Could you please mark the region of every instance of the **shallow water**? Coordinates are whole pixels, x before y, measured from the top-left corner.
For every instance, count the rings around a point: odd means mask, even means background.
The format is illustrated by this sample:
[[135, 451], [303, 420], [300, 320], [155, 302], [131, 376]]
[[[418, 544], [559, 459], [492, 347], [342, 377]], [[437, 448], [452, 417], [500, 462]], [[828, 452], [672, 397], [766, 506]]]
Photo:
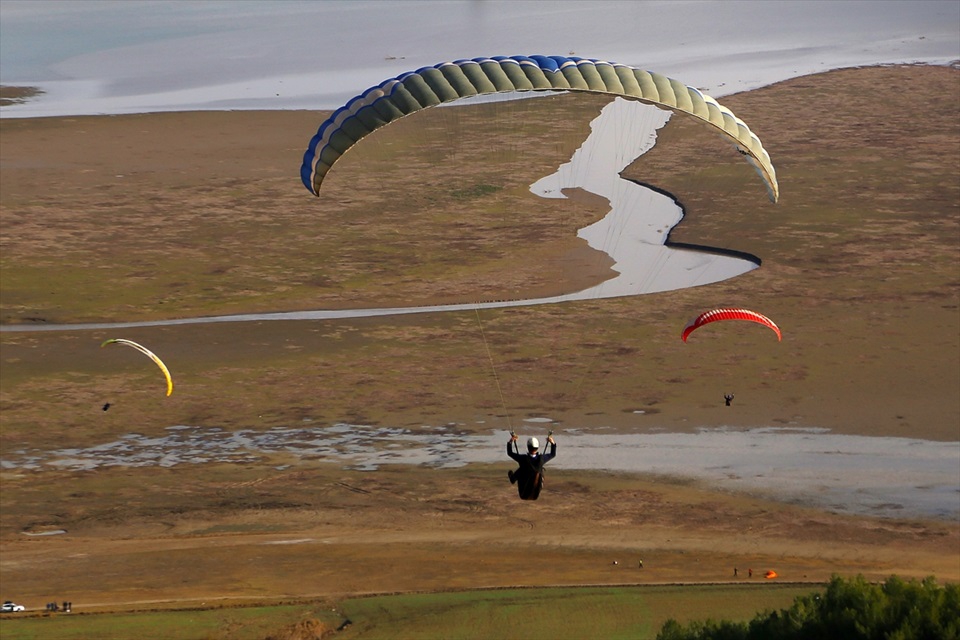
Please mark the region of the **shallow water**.
[[631, 2], [603, 0], [546, 7], [540, 0], [457, 0], [444, 2], [327, 0], [320, 2], [249, 0], [242, 2], [45, 0], [41, 2], [3, 0], [0, 24], [0, 76], [5, 84], [41, 86], [46, 93], [38, 99], [0, 109], [2, 117], [23, 117], [237, 109], [333, 109], [383, 79], [445, 60], [496, 55], [573, 55], [610, 60], [657, 71], [719, 96], [833, 68], [884, 63], [919, 61], [945, 63], [960, 56], [960, 4], [951, 1], [889, 0], [882, 2], [829, 2], [812, 11], [810, 0], [695, 2]]
[[[924, 440], [837, 435], [818, 429], [773, 428], [742, 430], [720, 428], [688, 433], [583, 433], [575, 429], [557, 429], [558, 457], [549, 464], [552, 469], [603, 470], [695, 479], [715, 489], [750, 493], [778, 500], [852, 514], [897, 517], [960, 518], [960, 479], [957, 475], [960, 442], [933, 442]], [[512, 465], [504, 453], [508, 432], [499, 430], [487, 435], [466, 434], [461, 425], [425, 426], [416, 430], [340, 424], [328, 427], [291, 427], [261, 432], [185, 426], [169, 427], [166, 435], [154, 438], [132, 433], [87, 449], [30, 450], [5, 451], [0, 466], [4, 471], [87, 470], [109, 467], [166, 467], [210, 463], [255, 463], [275, 454], [291, 455], [301, 460], [339, 463], [345, 468], [374, 472], [383, 466], [393, 464], [421, 465], [443, 470], [475, 463], [502, 463], [505, 469]], [[529, 423], [522, 430], [540, 435], [548, 425]]]

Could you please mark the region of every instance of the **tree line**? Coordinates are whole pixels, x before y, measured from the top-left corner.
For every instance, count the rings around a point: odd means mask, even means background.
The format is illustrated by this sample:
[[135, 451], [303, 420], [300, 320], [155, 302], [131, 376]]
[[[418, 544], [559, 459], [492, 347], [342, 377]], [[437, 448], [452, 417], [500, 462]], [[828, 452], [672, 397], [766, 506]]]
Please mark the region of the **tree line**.
[[656, 640], [799, 640], [841, 638], [847, 640], [960, 640], [960, 584], [939, 585], [932, 576], [918, 582], [891, 576], [881, 584], [869, 582], [861, 575], [851, 579], [834, 576], [824, 592], [797, 597], [789, 609], [763, 612], [748, 622], [715, 621], [711, 620], [691, 622], [684, 626], [672, 619], [665, 622]]

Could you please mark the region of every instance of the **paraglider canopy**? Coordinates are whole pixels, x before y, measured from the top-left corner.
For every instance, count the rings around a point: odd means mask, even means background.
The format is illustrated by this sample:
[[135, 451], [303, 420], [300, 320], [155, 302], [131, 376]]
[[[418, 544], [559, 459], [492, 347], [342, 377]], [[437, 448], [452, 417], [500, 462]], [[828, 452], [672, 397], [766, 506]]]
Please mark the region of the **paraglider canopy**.
[[[101, 349], [109, 344], [122, 344], [133, 348], [139, 351], [154, 361], [164, 374], [167, 385], [167, 390], [166, 395], [171, 396], [173, 389], [173, 383], [171, 375], [168, 369], [158, 356], [145, 347], [135, 342], [124, 339], [108, 339], [101, 344]], [[102, 408], [106, 411], [109, 407], [109, 403]]]
[[359, 141], [376, 130], [420, 110], [478, 96], [519, 92], [577, 92], [601, 94], [635, 100], [689, 116], [712, 127], [733, 144], [754, 167], [765, 183], [771, 200], [776, 203], [779, 193], [776, 172], [759, 138], [730, 110], [699, 90], [662, 75], [614, 62], [565, 56], [517, 55], [452, 61], [421, 68], [384, 81], [354, 97], [322, 123], [310, 142], [301, 167], [301, 179], [308, 190], [318, 196], [325, 176], [337, 160]]
[[751, 310], [740, 308], [719, 308], [702, 313], [691, 320], [684, 328], [681, 337], [685, 343], [689, 335], [702, 326], [718, 321], [735, 320], [754, 322], [767, 327], [776, 333], [779, 342], [783, 337], [778, 326], [766, 316]]

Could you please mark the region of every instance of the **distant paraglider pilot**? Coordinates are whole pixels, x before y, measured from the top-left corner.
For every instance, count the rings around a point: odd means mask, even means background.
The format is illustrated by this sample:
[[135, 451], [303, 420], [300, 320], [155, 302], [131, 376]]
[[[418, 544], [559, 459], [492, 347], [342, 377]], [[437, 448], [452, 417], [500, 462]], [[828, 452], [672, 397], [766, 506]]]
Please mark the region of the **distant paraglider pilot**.
[[726, 406], [731, 406], [732, 401], [734, 398], [734, 394], [725, 394], [724, 397]]
[[543, 471], [544, 465], [556, 456], [556, 443], [550, 434], [547, 438], [547, 442], [551, 445], [550, 452], [542, 454], [539, 451], [539, 440], [533, 436], [527, 440], [527, 454], [520, 454], [516, 447], [518, 437], [515, 433], [511, 433], [511, 437], [507, 444], [507, 455], [518, 463], [518, 468], [507, 473], [512, 484], [517, 484], [519, 497], [524, 500], [537, 500], [543, 487]]

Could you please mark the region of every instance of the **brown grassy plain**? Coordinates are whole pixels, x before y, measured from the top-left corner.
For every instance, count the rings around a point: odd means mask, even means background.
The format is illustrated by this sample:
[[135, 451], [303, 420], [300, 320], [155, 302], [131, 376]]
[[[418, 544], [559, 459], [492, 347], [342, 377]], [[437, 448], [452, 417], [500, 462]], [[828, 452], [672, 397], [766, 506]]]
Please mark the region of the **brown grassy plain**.
[[[174, 367], [177, 390], [165, 400], [155, 376], [98, 349], [115, 331], [3, 332], [0, 377], [0, 443], [3, 454], [95, 445], [130, 432], [159, 436], [174, 424], [260, 430], [293, 424], [345, 422], [414, 428], [452, 423], [475, 432], [516, 427], [524, 417], [551, 417], [562, 427], [687, 430], [705, 426], [749, 427], [782, 424], [828, 428], [837, 433], [960, 441], [960, 111], [958, 70], [944, 67], [877, 67], [800, 78], [722, 100], [758, 132], [778, 169], [783, 199], [774, 207], [736, 155], [725, 165], [692, 161], [702, 150], [683, 130], [625, 173], [679, 194], [688, 213], [671, 240], [749, 252], [764, 259], [761, 269], [717, 285], [642, 297], [481, 312], [457, 313], [321, 322], [256, 322], [129, 329], [121, 336], [147, 343]], [[508, 464], [452, 470], [388, 467], [375, 472], [350, 471], [324, 461], [266, 456], [251, 464], [1, 472], [0, 553], [4, 591], [35, 607], [53, 599], [113, 608], [168, 601], [197, 603], [529, 584], [603, 584], [732, 581], [734, 568], [776, 569], [785, 581], [822, 581], [832, 573], [960, 578], [960, 524], [952, 522], [849, 517], [732, 494], [672, 479], [556, 470], [540, 502], [518, 503], [504, 479]], [[482, 206], [471, 200], [494, 178], [435, 176], [391, 210], [379, 175], [333, 171], [327, 198], [312, 199], [295, 178], [301, 152], [323, 114], [303, 112], [235, 112], [0, 121], [0, 313], [4, 325], [157, 319], [258, 311], [389, 306], [537, 296], [578, 288], [603, 278], [609, 264], [575, 239], [575, 230], [603, 213], [592, 202], [559, 200], [517, 220], [491, 201], [522, 189], [527, 174], [501, 186]], [[749, 306], [776, 318], [786, 337], [775, 349], [745, 329], [684, 344], [676, 338], [687, 318], [721, 303]], [[519, 577], [511, 570], [532, 557], [551, 559], [535, 576]], [[567, 153], [584, 130], [571, 123], [555, 153]], [[734, 407], [722, 407], [725, 390], [737, 391]], [[25, 536], [60, 528], [66, 535]]]

